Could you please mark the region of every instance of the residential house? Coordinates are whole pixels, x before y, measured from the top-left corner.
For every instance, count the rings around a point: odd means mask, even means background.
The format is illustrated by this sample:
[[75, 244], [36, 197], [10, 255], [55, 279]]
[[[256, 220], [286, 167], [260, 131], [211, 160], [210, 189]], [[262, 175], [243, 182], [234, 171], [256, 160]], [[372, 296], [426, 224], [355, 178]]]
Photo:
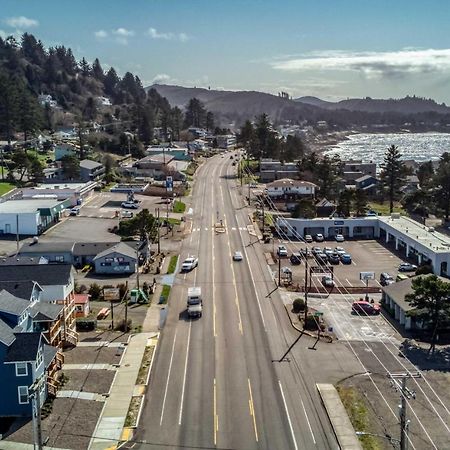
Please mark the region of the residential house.
[[41, 198], [36, 199], [28, 199], [10, 200], [0, 203], [0, 234], [38, 235], [59, 221], [62, 211], [70, 206], [70, 200], [58, 201], [57, 199]]
[[186, 175], [181, 172], [182, 168], [177, 168], [180, 161], [176, 162], [174, 156], [164, 153], [146, 156], [133, 164], [132, 165], [124, 166], [120, 169], [125, 173], [134, 177], [148, 177], [153, 178], [156, 180], [164, 180], [168, 176], [172, 176], [174, 181], [183, 181], [186, 179]]
[[188, 130], [188, 132], [192, 134], [195, 138], [200, 138], [202, 139], [206, 137], [208, 133], [206, 129], [194, 127], [190, 127]]
[[376, 177], [371, 175], [363, 175], [355, 180], [355, 188], [363, 190], [369, 194], [371, 194], [375, 193], [378, 183], [378, 181]]
[[79, 148], [74, 145], [69, 143], [57, 143], [54, 147], [54, 151], [55, 161], [61, 161], [64, 157], [69, 156], [78, 156], [79, 152]]
[[[6, 287], [8, 282], [12, 284], [31, 280], [39, 285], [41, 289], [40, 296], [40, 301], [55, 305], [62, 305], [62, 315], [53, 319], [49, 316], [52, 311], [47, 311], [49, 318], [47, 325], [51, 328], [46, 328], [42, 325], [42, 331], [48, 331], [49, 342], [53, 343], [56, 339], [58, 346], [67, 346], [76, 345], [78, 341], [78, 336], [75, 325], [74, 284], [74, 270], [72, 266], [68, 264], [54, 264], [49, 271], [49, 266], [45, 264], [34, 264], [32, 265], [10, 266], [0, 265], [0, 284], [15, 296], [16, 294]], [[52, 324], [52, 322], [59, 320], [60, 332]]]
[[262, 183], [266, 183], [281, 179], [287, 178], [294, 179], [298, 179], [299, 175], [299, 170], [296, 161], [287, 163], [283, 163], [278, 160], [274, 160], [270, 158], [266, 158], [261, 160], [260, 167], [260, 180]]
[[40, 94], [38, 97], [38, 101], [42, 107], [47, 105], [53, 108], [57, 107], [57, 101], [53, 99], [51, 95], [47, 94]]
[[401, 191], [406, 194], [410, 194], [415, 192], [419, 189], [420, 181], [419, 183], [419, 178], [415, 175], [408, 175], [410, 176], [406, 176], [405, 183], [401, 188]]
[[313, 183], [305, 181], [288, 179], [280, 179], [266, 185], [266, 191], [268, 196], [273, 199], [280, 199], [289, 200], [296, 199], [302, 197], [314, 197], [317, 186]]
[[96, 180], [102, 177], [105, 173], [105, 167], [101, 163], [87, 159], [83, 159], [85, 160], [80, 161], [80, 178], [83, 182], [87, 182]]
[[336, 203], [332, 202], [325, 198], [324, 198], [315, 204], [316, 212], [317, 217], [328, 217], [332, 215], [336, 210]]
[[112, 247], [100, 253], [94, 258], [95, 272], [99, 274], [114, 275], [136, 273], [138, 261], [136, 252], [123, 242], [120, 242]]
[[90, 295], [88, 294], [75, 294], [74, 299], [76, 315], [77, 319], [79, 317], [86, 317], [89, 315], [90, 311], [90, 303], [89, 299]]
[[350, 185], [355, 185], [355, 180], [365, 175], [370, 175], [376, 178], [376, 173], [377, 167], [376, 163], [370, 162], [364, 162], [361, 160], [349, 160], [343, 162], [342, 169], [342, 174], [345, 184]]

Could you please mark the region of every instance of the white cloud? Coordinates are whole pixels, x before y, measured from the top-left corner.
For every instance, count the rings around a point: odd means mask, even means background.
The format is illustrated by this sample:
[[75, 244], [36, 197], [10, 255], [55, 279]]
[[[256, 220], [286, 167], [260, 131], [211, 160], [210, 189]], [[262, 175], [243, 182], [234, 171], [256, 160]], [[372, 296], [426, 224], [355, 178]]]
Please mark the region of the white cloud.
[[7, 35], [7, 33], [5, 31], [0, 29], [0, 38], [5, 39], [6, 39]]
[[21, 29], [25, 29], [38, 26], [39, 24], [38, 20], [28, 18], [24, 16], [19, 16], [17, 17], [13, 17], [7, 18], [5, 22], [10, 26], [14, 28]]
[[181, 42], [185, 42], [189, 40], [189, 36], [185, 33], [181, 32], [182, 33], [164, 32], [160, 32], [154, 28], [150, 27], [147, 31], [146, 35], [151, 36], [149, 37], [153, 39], [168, 40], [177, 40]]
[[108, 37], [109, 33], [107, 31], [103, 30], [97, 30], [99, 31], [95, 31], [94, 34], [97, 39], [103, 39]]
[[414, 74], [450, 71], [450, 49], [414, 49], [408, 48], [397, 51], [387, 52], [355, 52], [338, 50], [316, 51], [293, 58], [282, 59], [278, 61], [273, 61], [269, 64], [275, 69], [288, 72], [299, 72], [312, 70], [319, 71], [353, 71], [360, 72], [369, 77], [390, 76], [402, 76], [408, 74]]
[[177, 81], [176, 80], [176, 79], [171, 77], [170, 75], [163, 73], [162, 73], [155, 75], [155, 76], [150, 82], [150, 84], [172, 84]]
[[125, 28], [120, 27], [113, 31], [113, 34], [124, 37], [127, 37], [134, 36], [134, 31], [130, 30], [128, 30]]

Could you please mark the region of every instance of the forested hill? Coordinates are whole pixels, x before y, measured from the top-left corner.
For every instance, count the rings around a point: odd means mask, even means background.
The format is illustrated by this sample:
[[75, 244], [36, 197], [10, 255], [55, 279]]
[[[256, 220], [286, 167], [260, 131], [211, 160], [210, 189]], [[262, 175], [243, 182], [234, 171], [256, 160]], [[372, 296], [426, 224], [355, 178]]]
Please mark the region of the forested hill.
[[316, 97], [305, 96], [295, 99], [296, 102], [304, 104], [316, 106], [328, 110], [338, 110], [342, 109], [352, 111], [359, 111], [381, 113], [394, 112], [404, 114], [410, 114], [432, 112], [442, 114], [450, 114], [450, 108], [443, 103], [439, 104], [433, 100], [415, 96], [407, 96], [401, 99], [374, 99], [369, 97], [358, 99], [349, 99], [336, 102], [325, 101]]

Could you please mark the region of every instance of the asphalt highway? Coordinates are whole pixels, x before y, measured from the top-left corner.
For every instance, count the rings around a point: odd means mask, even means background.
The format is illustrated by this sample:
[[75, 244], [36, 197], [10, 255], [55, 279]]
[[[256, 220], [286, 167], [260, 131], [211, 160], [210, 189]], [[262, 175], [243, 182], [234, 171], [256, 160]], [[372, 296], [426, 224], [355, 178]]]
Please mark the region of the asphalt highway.
[[[189, 273], [177, 275], [171, 294], [166, 324], [162, 333], [140, 422], [135, 448], [226, 449], [280, 449], [337, 449], [338, 445], [315, 388], [314, 377], [302, 363], [301, 353], [292, 354], [287, 362], [277, 362], [296, 337], [277, 292], [266, 298], [275, 285], [256, 237], [250, 234], [248, 228], [251, 222], [238, 189], [233, 166], [229, 157], [214, 156], [199, 168], [193, 188], [192, 209], [186, 216], [191, 232], [182, 244], [181, 261], [189, 255], [198, 255], [199, 266]], [[191, 321], [186, 314], [187, 289], [191, 286], [201, 286], [204, 307], [203, 317]], [[241, 251], [244, 257], [241, 262], [234, 262], [231, 257], [235, 251]], [[222, 222], [226, 232], [218, 233], [214, 224]]]

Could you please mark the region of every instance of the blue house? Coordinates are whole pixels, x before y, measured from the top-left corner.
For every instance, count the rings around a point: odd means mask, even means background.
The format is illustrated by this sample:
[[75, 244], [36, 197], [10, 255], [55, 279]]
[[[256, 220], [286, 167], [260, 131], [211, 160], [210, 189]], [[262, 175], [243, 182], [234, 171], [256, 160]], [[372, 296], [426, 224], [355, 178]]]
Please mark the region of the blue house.
[[0, 417], [31, 416], [30, 387], [34, 384], [38, 386], [41, 405], [46, 399], [48, 394], [55, 395], [57, 386], [57, 371], [62, 367], [62, 358], [57, 347], [50, 346], [42, 330], [44, 322], [54, 322], [62, 310], [63, 306], [40, 301], [40, 294], [42, 290], [36, 282], [32, 286], [26, 281], [21, 287], [19, 282], [10, 285], [12, 291], [19, 293], [26, 298], [20, 298], [3, 288], [0, 293]]

